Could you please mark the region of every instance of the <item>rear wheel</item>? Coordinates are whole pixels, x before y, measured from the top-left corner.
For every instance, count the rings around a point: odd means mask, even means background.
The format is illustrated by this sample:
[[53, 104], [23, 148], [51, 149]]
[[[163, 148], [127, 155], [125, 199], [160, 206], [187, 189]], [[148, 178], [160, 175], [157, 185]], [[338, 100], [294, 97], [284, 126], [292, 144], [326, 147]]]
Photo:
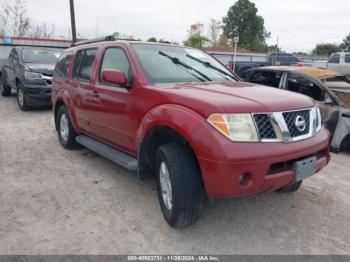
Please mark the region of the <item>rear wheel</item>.
[[176, 228], [183, 228], [192, 224], [198, 219], [203, 208], [206, 197], [199, 167], [193, 154], [186, 146], [177, 143], [163, 144], [158, 150], [156, 156], [156, 178], [158, 197], [163, 215], [169, 225]]
[[27, 99], [25, 93], [23, 89], [23, 85], [19, 83], [17, 85], [17, 93], [16, 98], [17, 96], [17, 101], [19, 108], [23, 111], [27, 111], [33, 108], [29, 106], [27, 102]]
[[295, 192], [299, 190], [302, 184], [302, 181], [300, 181], [295, 183], [294, 183], [281, 188], [277, 190], [276, 191], [280, 193], [291, 193]]
[[77, 135], [72, 125], [70, 117], [68, 112], [65, 106], [61, 106], [58, 110], [57, 112], [56, 119], [57, 123], [56, 123], [59, 140], [62, 146], [67, 149], [73, 149], [77, 147], [78, 147], [78, 145], [75, 140], [75, 139]]
[[5, 96], [10, 96], [11, 94], [11, 88], [8, 86], [6, 84], [3, 80], [1, 73], [0, 76], [0, 84], [1, 92], [2, 96], [7, 97]]

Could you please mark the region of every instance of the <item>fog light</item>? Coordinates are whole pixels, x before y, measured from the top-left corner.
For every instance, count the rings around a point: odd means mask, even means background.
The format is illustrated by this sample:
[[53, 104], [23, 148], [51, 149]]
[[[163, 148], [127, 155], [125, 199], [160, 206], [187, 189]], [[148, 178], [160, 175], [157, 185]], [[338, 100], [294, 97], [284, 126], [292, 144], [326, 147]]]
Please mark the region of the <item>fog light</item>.
[[245, 173], [239, 176], [239, 182], [241, 186], [247, 188], [245, 187], [249, 187], [251, 186], [253, 182], [252, 178], [252, 174], [247, 172], [248, 173]]
[[243, 174], [239, 177], [239, 181], [242, 186], [245, 182], [246, 180], [246, 175], [244, 174]]

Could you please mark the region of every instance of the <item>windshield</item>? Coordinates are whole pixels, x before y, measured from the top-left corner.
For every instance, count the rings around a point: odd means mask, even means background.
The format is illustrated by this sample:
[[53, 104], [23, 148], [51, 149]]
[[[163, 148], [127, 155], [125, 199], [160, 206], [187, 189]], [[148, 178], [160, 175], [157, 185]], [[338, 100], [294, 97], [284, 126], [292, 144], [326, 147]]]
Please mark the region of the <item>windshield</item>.
[[236, 81], [236, 79], [231, 72], [209, 55], [197, 49], [187, 48], [176, 46], [141, 44], [133, 44], [132, 46], [150, 83], [168, 83], [191, 82], [227, 81]]
[[55, 64], [57, 60], [61, 53], [57, 50], [39, 49], [23, 49], [22, 52], [23, 62], [26, 63], [32, 63], [51, 64]]
[[[329, 88], [335, 91], [340, 91], [343, 89], [349, 89], [350, 91], [350, 79], [344, 76], [337, 76], [333, 77], [328, 77], [323, 79], [324, 84]], [[334, 90], [335, 89], [337, 90]]]

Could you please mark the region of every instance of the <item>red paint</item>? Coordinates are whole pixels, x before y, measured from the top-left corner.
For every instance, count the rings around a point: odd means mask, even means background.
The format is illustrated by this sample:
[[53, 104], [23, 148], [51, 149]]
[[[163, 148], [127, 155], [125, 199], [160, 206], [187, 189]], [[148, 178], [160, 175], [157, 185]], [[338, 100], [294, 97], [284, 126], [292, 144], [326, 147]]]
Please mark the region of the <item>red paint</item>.
[[[173, 129], [183, 136], [192, 148], [199, 162], [208, 195], [212, 197], [229, 197], [240, 196], [279, 188], [292, 182], [294, 175], [292, 169], [269, 172], [268, 168], [272, 164], [301, 157], [318, 152], [319, 156], [317, 166], [318, 171], [327, 164], [330, 158], [328, 148], [329, 133], [324, 128], [312, 138], [301, 141], [286, 144], [282, 143], [236, 143], [227, 139], [211, 126], [206, 120], [211, 113], [265, 112], [283, 111], [314, 107], [314, 102], [307, 97], [273, 88], [257, 86], [242, 82], [227, 82], [160, 84], [154, 86], [149, 84], [134, 52], [129, 43], [124, 41], [116, 42], [103, 42], [75, 47], [67, 50], [73, 54], [68, 69], [68, 77], [54, 77], [53, 85], [52, 100], [54, 107], [58, 101], [65, 103], [70, 113], [75, 130], [79, 133], [84, 133], [137, 157], [140, 144], [151, 129], [160, 126], [166, 126]], [[115, 46], [122, 48], [128, 57], [133, 75], [131, 86], [127, 88], [106, 85], [98, 82], [99, 68], [105, 48]], [[91, 81], [87, 83], [80, 83], [72, 78], [72, 65], [75, 52], [81, 48], [99, 47], [94, 67]], [[122, 82], [120, 73], [110, 70], [105, 70], [102, 74], [103, 78]], [[249, 180], [246, 184], [240, 185], [238, 178], [243, 173], [249, 173]]]

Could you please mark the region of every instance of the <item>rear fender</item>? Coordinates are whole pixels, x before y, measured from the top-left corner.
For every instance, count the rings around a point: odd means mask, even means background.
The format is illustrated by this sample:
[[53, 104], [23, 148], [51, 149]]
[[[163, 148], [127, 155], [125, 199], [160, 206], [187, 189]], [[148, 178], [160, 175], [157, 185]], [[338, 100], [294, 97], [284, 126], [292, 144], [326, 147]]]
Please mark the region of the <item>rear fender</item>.
[[66, 89], [61, 89], [57, 92], [55, 102], [53, 105], [53, 111], [56, 112], [56, 107], [59, 102], [63, 102], [66, 107], [70, 116], [71, 121], [74, 129], [77, 133], [80, 133], [81, 132], [79, 127], [75, 113], [73, 109], [74, 108], [73, 103], [73, 102]]

